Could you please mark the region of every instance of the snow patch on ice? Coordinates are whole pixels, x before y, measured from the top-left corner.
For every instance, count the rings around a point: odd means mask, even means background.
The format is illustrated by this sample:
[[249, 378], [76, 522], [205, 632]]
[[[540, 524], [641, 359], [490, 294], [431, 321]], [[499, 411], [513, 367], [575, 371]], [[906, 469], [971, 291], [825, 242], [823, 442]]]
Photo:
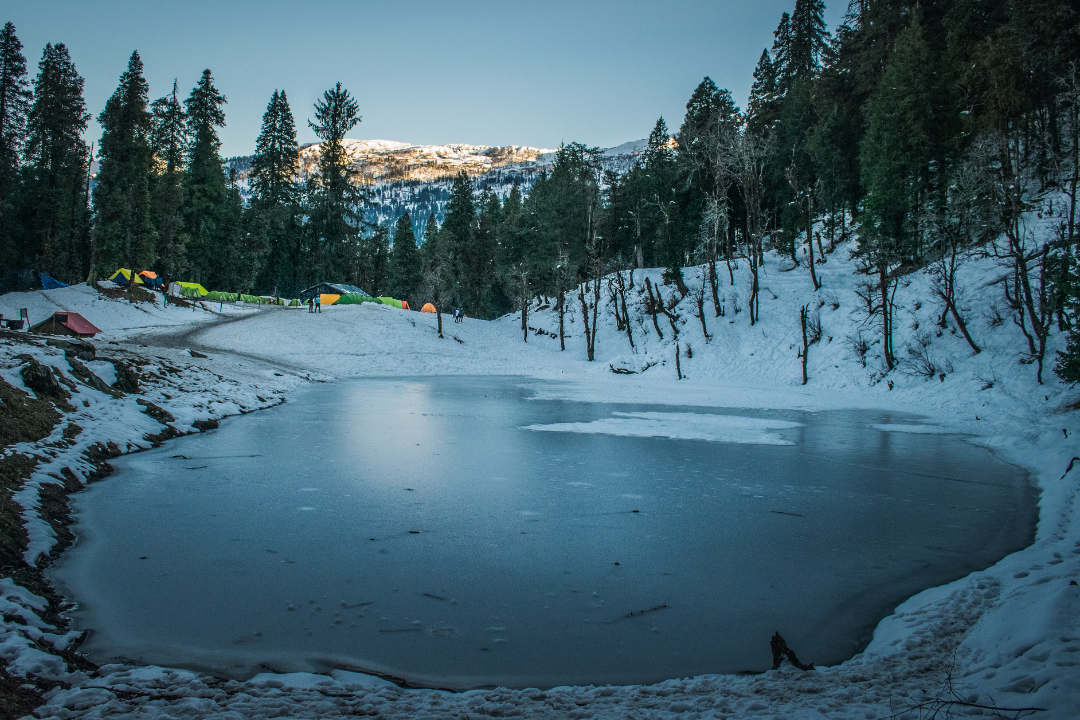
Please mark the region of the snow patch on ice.
[[880, 431], [887, 432], [899, 432], [915, 434], [948, 434], [956, 432], [947, 428], [935, 425], [915, 424], [874, 424], [873, 428]]
[[790, 445], [796, 444], [771, 431], [803, 427], [801, 423], [779, 420], [699, 413], [641, 412], [615, 412], [611, 418], [604, 418], [588, 422], [525, 425], [524, 429], [549, 432], [567, 432], [635, 437], [664, 437], [673, 439], [696, 440], [745, 444]]

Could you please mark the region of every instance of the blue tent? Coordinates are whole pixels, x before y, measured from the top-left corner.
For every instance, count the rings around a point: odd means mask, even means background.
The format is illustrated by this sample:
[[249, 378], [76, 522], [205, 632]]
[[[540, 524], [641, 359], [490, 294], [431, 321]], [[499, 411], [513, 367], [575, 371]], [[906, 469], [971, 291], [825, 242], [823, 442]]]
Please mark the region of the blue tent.
[[67, 287], [67, 284], [61, 282], [42, 272], [40, 276], [43, 289], [53, 289]]

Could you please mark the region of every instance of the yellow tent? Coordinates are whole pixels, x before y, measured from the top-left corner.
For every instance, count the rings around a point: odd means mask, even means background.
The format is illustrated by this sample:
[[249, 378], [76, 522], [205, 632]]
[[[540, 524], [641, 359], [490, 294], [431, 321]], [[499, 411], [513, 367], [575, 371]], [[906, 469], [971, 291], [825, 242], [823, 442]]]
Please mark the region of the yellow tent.
[[[111, 276], [108, 279], [118, 284], [127, 284], [131, 283], [133, 274], [130, 269], [120, 268]], [[135, 284], [143, 284], [143, 280], [138, 274], [134, 274], [134, 280]]]
[[189, 290], [193, 290], [197, 292], [199, 296], [206, 296], [208, 292], [201, 284], [188, 282], [178, 282], [177, 284], [181, 286], [181, 288]]
[[421, 309], [421, 313], [436, 313], [436, 309], [434, 305], [430, 303], [425, 303]]
[[339, 294], [334, 294], [320, 293], [320, 302], [322, 306], [327, 306], [331, 305], [335, 303], [340, 299], [341, 295]]

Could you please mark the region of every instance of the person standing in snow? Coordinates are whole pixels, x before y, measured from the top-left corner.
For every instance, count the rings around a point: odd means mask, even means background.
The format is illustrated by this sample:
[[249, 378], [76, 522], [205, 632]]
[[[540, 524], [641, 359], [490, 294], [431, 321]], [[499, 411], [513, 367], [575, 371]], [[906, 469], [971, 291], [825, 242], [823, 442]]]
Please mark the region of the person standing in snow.
[[321, 314], [321, 295], [316, 295], [314, 298], [315, 312]]
[[307, 303], [309, 310], [309, 314], [314, 312], [314, 299], [312, 298], [307, 301]]

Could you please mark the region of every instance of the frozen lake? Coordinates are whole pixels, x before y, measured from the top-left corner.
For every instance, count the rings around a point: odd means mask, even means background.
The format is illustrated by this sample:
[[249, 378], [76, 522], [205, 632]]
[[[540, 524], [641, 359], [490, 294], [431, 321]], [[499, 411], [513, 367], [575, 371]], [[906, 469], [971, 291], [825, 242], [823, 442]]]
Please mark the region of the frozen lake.
[[768, 670], [769, 637], [778, 630], [804, 661], [827, 665], [846, 659], [866, 645], [877, 622], [904, 598], [980, 569], [1031, 542], [1037, 503], [1025, 473], [955, 435], [940, 434], [914, 416], [872, 411], [804, 412], [530, 400], [539, 382], [512, 378], [441, 377], [363, 380], [312, 386], [285, 406], [224, 421], [220, 430], [171, 441], [165, 447], [115, 460], [118, 473], [74, 497], [79, 540], [52, 573], [76, 602], [75, 626], [95, 631], [82, 649], [101, 664], [119, 657], [240, 677], [267, 670], [368, 669], [440, 688], [642, 683], [707, 673]]

